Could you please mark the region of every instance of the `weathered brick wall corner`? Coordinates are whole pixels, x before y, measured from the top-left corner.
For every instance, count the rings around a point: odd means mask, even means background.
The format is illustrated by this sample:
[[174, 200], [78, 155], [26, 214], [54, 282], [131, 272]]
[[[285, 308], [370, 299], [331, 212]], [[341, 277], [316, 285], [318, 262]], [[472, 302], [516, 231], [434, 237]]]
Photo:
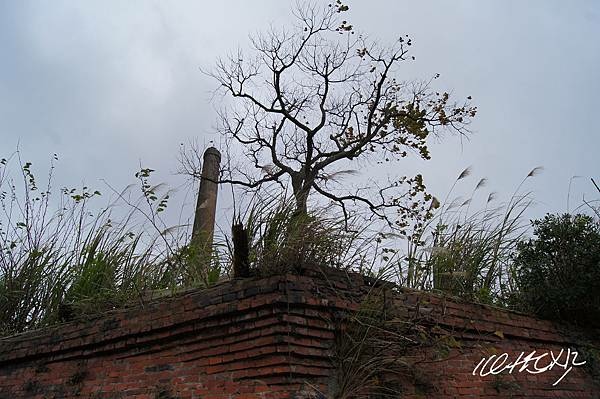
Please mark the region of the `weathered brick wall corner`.
[[[302, 275], [288, 275], [227, 281], [205, 290], [188, 291], [177, 296], [150, 301], [143, 308], [135, 307], [114, 311], [92, 320], [72, 323], [0, 339], [0, 399], [41, 398], [124, 398], [169, 399], [182, 398], [227, 399], [329, 398], [335, 389], [335, 372], [332, 360], [338, 316], [355, 312], [375, 282], [357, 275], [331, 270], [308, 270]], [[471, 373], [483, 356], [506, 352], [513, 356], [520, 352], [559, 350], [580, 345], [573, 337], [550, 323], [525, 315], [411, 290], [391, 290], [391, 305], [402, 314], [422, 316], [423, 326], [431, 331], [433, 336], [451, 339], [457, 344], [447, 347], [443, 357], [439, 357], [439, 347], [421, 347], [406, 355], [413, 363], [419, 377], [404, 381], [405, 397], [466, 398], [532, 397], [537, 398], [596, 398], [600, 395], [593, 377], [581, 367], [574, 368], [557, 386], [551, 386], [559, 370], [539, 374], [517, 373], [483, 377]]]

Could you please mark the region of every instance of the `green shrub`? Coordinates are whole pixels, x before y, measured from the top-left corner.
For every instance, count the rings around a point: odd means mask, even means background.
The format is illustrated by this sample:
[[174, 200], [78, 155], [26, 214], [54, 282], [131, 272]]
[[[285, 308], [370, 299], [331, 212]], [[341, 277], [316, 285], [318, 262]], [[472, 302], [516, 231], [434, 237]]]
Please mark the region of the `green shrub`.
[[519, 289], [517, 296], [518, 304], [523, 308], [545, 318], [564, 320], [580, 324], [587, 323], [600, 324], [600, 223], [589, 216], [579, 214], [575, 215], [548, 215], [532, 222], [535, 238], [519, 243], [515, 257], [516, 279]]

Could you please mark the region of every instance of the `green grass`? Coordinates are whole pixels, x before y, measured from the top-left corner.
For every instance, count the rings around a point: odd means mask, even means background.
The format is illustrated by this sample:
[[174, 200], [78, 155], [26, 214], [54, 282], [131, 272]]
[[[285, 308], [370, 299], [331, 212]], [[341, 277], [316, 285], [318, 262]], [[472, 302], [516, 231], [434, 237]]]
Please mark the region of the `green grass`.
[[169, 192], [149, 183], [151, 169], [143, 169], [135, 175], [140, 182], [137, 197], [132, 187], [112, 195], [115, 199], [105, 206], [98, 206], [104, 199], [100, 192], [84, 187], [77, 189], [64, 188], [55, 194], [52, 188], [55, 157], [43, 188], [39, 187], [31, 163], [21, 162], [20, 155], [17, 151], [13, 156], [0, 162], [0, 335], [7, 335], [41, 327], [78, 317], [83, 317], [117, 307], [132, 301], [141, 302], [149, 291], [160, 290], [173, 292], [181, 288], [206, 285], [218, 278], [219, 265], [209, 261], [207, 273], [198, 273], [192, 250], [185, 245], [189, 240], [189, 229], [178, 227], [167, 228], [161, 218], [169, 197]]
[[[162, 218], [171, 193], [161, 185], [150, 184], [153, 169], [142, 169], [135, 175], [139, 182], [137, 194], [131, 186], [120, 193], [108, 186], [114, 198], [107, 206], [97, 206], [105, 197], [99, 192], [88, 188], [52, 190], [54, 163], [42, 188], [38, 187], [31, 163], [22, 162], [17, 151], [13, 156], [0, 162], [0, 334], [7, 335], [45, 326], [123, 306], [127, 303], [143, 302], [150, 291], [174, 292], [183, 288], [208, 286], [230, 271], [233, 257], [233, 245], [228, 228], [215, 236], [215, 245], [210, 248], [189, 248], [190, 232], [187, 225], [167, 227]], [[315, 207], [306, 214], [298, 214], [287, 193], [263, 191], [253, 197], [245, 196], [233, 218], [232, 223], [242, 223], [248, 232], [249, 264], [253, 275], [262, 276], [292, 272], [312, 267], [331, 267], [356, 271], [379, 278], [394, 279], [402, 285], [423, 290], [438, 290], [476, 300], [501, 304], [515, 289], [511, 256], [528, 230], [523, 214], [532, 203], [529, 194], [520, 194], [521, 185], [539, 171], [535, 168], [523, 181], [506, 204], [493, 206], [494, 194], [489, 194], [482, 210], [470, 212], [475, 197], [485, 186], [485, 179], [478, 181], [467, 200], [444, 201], [424, 227], [410, 236], [405, 252], [390, 248], [374, 227], [354, 219], [346, 221], [329, 207]], [[468, 168], [458, 178], [448, 195], [471, 174]]]
[[448, 199], [457, 184], [470, 175], [470, 170], [466, 169], [459, 175], [442, 206], [438, 208], [423, 229], [409, 238], [407, 248], [398, 261], [398, 278], [405, 286], [425, 290], [438, 290], [478, 301], [500, 303], [515, 289], [512, 264], [512, 258], [518, 242], [523, 239], [528, 229], [528, 222], [524, 217], [525, 212], [533, 203], [530, 193], [521, 194], [520, 190], [525, 181], [537, 174], [540, 169], [536, 168], [529, 173], [515, 191], [507, 203], [494, 206], [495, 193], [488, 193], [482, 210], [471, 212], [470, 207], [476, 196], [486, 185], [486, 179], [480, 179], [467, 199], [459, 198], [449, 202]]
[[[242, 223], [248, 231], [249, 243], [249, 265], [254, 274], [265, 276], [290, 272], [295, 272], [308, 267], [330, 267], [344, 269], [364, 269], [366, 264], [363, 250], [371, 240], [365, 237], [365, 229], [347, 229], [347, 224], [327, 207], [315, 207], [306, 214], [297, 214], [294, 201], [284, 194], [264, 192], [251, 197], [241, 207], [246, 211], [234, 216], [233, 223]], [[223, 234], [224, 239], [220, 259], [227, 259], [226, 263], [230, 263], [233, 256], [233, 244], [227, 234]], [[349, 221], [351, 227], [354, 221]]]

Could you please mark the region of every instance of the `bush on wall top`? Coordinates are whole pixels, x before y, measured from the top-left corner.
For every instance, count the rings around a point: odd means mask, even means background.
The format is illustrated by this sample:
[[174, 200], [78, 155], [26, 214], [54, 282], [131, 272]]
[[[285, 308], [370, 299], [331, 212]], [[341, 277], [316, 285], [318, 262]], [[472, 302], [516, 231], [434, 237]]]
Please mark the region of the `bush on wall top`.
[[532, 221], [535, 237], [519, 244], [515, 258], [515, 264], [519, 289], [518, 300], [523, 308], [545, 318], [556, 319], [582, 324], [591, 324], [600, 325], [600, 222], [588, 216], [580, 214], [574, 215], [565, 214], [561, 215], [547, 215], [543, 219]]

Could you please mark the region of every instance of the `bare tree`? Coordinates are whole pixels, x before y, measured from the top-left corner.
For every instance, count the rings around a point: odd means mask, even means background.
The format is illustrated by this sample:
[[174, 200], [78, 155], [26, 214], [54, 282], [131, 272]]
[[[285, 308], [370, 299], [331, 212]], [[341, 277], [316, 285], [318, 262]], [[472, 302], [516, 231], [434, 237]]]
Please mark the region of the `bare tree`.
[[294, 14], [298, 23], [290, 30], [272, 30], [251, 38], [253, 52], [248, 56], [241, 51], [217, 62], [216, 69], [208, 74], [218, 81], [221, 93], [229, 99], [226, 110], [219, 111], [220, 128], [231, 143], [241, 144], [242, 155], [254, 165], [235, 165], [222, 174], [221, 183], [231, 183], [255, 190], [268, 183], [291, 184], [298, 213], [306, 213], [309, 196], [316, 193], [338, 205], [347, 219], [358, 209], [367, 209], [370, 216], [384, 220], [389, 226], [401, 231], [409, 226], [409, 221], [426, 213], [436, 201], [426, 192], [421, 175], [399, 177], [360, 186], [342, 185], [340, 180], [347, 175], [359, 173], [352, 167], [368, 165], [375, 167], [386, 162], [395, 162], [413, 153], [424, 159], [430, 159], [427, 144], [428, 137], [447, 131], [462, 135], [468, 133], [467, 126], [477, 109], [469, 104], [470, 97], [461, 104], [451, 103], [449, 94], [431, 91], [430, 82], [403, 81], [397, 78], [399, 64], [415, 58], [409, 55], [411, 40], [408, 36], [400, 37], [392, 47], [382, 47], [355, 32], [352, 26], [342, 18], [348, 7], [339, 1], [323, 7], [319, 4], [297, 5]]

